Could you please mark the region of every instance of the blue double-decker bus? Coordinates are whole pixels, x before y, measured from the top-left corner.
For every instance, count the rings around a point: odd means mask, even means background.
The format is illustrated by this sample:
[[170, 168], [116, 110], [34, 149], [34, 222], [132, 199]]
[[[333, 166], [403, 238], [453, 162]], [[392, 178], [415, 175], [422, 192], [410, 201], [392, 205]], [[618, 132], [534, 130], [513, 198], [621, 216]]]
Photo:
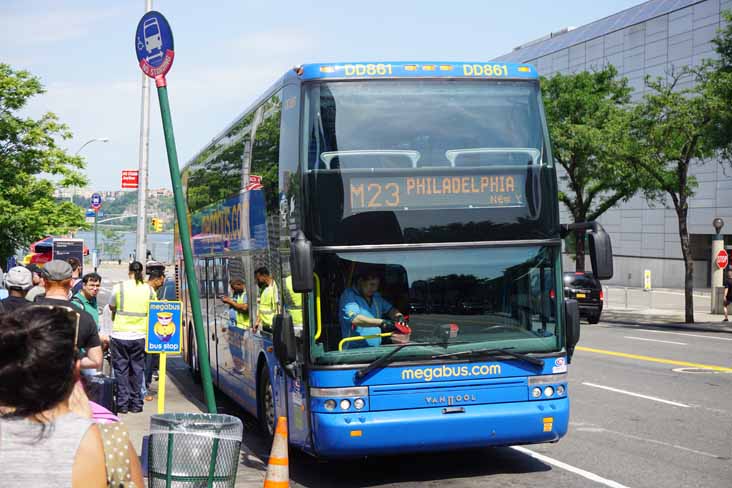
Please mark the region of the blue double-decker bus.
[[[576, 302], [562, 297], [561, 238], [575, 228], [587, 233], [595, 275], [602, 280], [612, 276], [612, 256], [607, 234], [595, 223], [563, 225], [559, 222], [557, 178], [535, 68], [525, 64], [452, 62], [311, 63], [289, 71], [186, 165], [183, 174], [207, 344], [197, 344], [188, 317], [185, 356], [194, 373], [198, 370], [196, 348], [207, 347], [215, 385], [258, 418], [265, 432], [272, 434], [276, 417], [288, 417], [290, 443], [316, 456], [336, 457], [487, 446], [555, 442], [567, 433], [569, 410], [567, 367], [580, 334]], [[236, 302], [249, 304], [246, 315], [236, 311], [224, 300], [236, 290]]]

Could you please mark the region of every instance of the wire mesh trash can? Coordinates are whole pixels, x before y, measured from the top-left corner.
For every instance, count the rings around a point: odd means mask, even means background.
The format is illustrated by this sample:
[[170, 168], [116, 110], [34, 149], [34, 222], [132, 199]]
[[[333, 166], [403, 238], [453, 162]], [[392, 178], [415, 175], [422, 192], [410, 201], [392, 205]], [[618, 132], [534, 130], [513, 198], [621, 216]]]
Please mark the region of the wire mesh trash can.
[[234, 487], [237, 472], [243, 429], [241, 420], [233, 416], [221, 414], [187, 413], [156, 414], [151, 418], [148, 454], [148, 488], [213, 488]]

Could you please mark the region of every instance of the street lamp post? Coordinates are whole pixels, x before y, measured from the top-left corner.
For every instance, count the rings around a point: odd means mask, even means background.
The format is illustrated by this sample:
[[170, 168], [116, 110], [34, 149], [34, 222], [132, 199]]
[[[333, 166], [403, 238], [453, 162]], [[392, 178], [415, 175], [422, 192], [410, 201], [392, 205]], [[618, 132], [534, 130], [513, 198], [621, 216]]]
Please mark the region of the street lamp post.
[[[95, 142], [101, 142], [106, 143], [110, 141], [111, 140], [107, 137], [104, 137], [100, 138], [94, 138], [87, 141], [74, 153], [75, 156], [79, 155], [82, 150], [88, 145]], [[73, 203], [73, 199], [75, 195], [75, 187], [72, 187], [70, 200], [72, 204]]]
[[[87, 141], [76, 151], [74, 155], [78, 156], [83, 149], [88, 145], [95, 142], [100, 142], [107, 143], [110, 139], [107, 137], [103, 137], [101, 138], [94, 138]], [[71, 188], [70, 202], [73, 204], [74, 202], [75, 191], [75, 187]], [[95, 211], [95, 251], [96, 249], [96, 215]], [[73, 237], [73, 231], [69, 236]]]

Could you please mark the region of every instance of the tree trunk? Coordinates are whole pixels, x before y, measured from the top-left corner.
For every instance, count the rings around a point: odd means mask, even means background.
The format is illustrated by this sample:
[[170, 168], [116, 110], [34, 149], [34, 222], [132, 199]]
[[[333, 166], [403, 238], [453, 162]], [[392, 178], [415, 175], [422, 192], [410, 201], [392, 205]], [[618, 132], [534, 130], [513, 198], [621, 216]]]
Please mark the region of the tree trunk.
[[693, 288], [693, 261], [689, 246], [689, 239], [687, 223], [687, 218], [688, 210], [684, 202], [683, 206], [676, 209], [677, 213], [679, 232], [682, 254], [685, 266], [685, 323], [694, 323]]
[[585, 230], [583, 229], [581, 230], [575, 230], [575, 254], [576, 272], [585, 272]]

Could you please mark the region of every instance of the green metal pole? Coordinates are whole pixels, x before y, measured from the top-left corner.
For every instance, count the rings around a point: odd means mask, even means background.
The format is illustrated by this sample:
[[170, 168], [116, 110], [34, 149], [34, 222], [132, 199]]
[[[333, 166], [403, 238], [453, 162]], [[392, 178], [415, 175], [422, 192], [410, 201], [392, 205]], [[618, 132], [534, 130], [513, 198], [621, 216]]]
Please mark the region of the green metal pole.
[[205, 398], [209, 413], [217, 413], [209, 361], [206, 335], [204, 331], [200, 303], [199, 290], [196, 282], [188, 218], [186, 213], [179, 168], [166, 85], [164, 79], [156, 79], [157, 89], [170, 171], [180, 238], [184, 260], [184, 265], [192, 311], [203, 386]]

